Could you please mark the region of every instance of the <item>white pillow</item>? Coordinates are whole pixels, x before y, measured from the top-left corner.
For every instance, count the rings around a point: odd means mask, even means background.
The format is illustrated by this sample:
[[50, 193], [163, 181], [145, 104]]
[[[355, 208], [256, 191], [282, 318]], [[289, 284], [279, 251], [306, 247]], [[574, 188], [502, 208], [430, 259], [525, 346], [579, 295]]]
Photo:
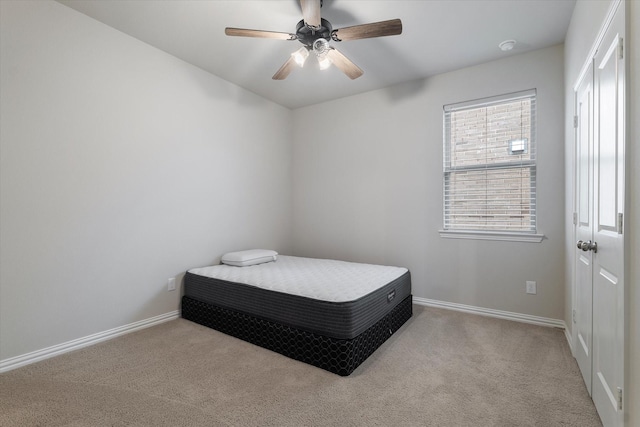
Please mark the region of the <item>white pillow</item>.
[[241, 267], [254, 265], [269, 262], [276, 261], [278, 253], [272, 250], [255, 249], [249, 250], [227, 253], [222, 256], [221, 260], [224, 264]]

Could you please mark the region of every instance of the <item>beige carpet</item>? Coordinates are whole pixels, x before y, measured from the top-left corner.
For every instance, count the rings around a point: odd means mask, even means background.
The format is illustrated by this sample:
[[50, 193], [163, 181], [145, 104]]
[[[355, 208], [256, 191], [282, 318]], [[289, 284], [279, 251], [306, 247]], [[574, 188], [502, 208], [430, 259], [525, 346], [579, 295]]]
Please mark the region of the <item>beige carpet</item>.
[[0, 375], [0, 426], [555, 426], [601, 426], [561, 330], [481, 317], [443, 310], [414, 306], [414, 317], [381, 347], [349, 377], [341, 377], [244, 342], [182, 319], [173, 321]]

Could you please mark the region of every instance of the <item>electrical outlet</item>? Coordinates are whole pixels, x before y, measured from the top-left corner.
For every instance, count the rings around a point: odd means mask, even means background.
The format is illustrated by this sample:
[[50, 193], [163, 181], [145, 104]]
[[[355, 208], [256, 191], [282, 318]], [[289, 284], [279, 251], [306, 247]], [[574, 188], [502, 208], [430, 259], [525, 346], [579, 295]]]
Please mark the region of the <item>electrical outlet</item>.
[[167, 291], [175, 291], [176, 287], [175, 282], [175, 278], [169, 278], [167, 284]]
[[526, 293], [529, 294], [537, 294], [537, 286], [535, 281], [526, 281]]

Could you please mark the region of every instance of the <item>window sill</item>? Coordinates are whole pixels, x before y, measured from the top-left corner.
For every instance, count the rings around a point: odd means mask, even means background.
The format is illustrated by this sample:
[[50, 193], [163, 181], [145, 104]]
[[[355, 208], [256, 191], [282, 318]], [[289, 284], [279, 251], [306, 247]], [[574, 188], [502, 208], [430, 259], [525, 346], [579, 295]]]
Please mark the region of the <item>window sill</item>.
[[539, 243], [546, 237], [542, 234], [517, 233], [513, 232], [499, 232], [481, 231], [459, 230], [439, 230], [439, 233], [442, 238], [461, 239], [484, 240], [503, 241]]

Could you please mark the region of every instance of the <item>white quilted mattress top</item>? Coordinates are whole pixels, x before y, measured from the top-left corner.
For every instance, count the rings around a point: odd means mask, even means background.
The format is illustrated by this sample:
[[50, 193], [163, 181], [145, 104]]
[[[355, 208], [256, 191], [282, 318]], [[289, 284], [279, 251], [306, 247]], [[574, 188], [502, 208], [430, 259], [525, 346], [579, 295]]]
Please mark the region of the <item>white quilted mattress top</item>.
[[213, 266], [190, 269], [190, 273], [226, 281], [246, 284], [270, 290], [331, 302], [343, 302], [355, 300], [370, 293], [403, 275], [407, 270], [406, 268], [357, 263], [334, 260], [318, 259], [278, 255], [277, 261], [250, 266], [239, 267], [222, 264]]

